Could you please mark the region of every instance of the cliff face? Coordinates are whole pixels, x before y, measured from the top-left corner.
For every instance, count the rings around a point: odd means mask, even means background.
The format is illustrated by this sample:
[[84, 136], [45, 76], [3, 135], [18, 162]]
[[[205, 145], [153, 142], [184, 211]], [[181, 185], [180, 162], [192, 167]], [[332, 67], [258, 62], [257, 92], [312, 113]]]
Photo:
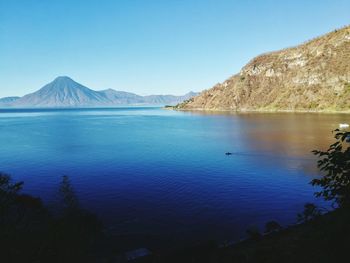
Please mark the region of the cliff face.
[[299, 46], [261, 55], [255, 58], [242, 68], [240, 72], [221, 83], [193, 98], [176, 106], [180, 109], [230, 110], [272, 110], [296, 110], [335, 111], [350, 111], [350, 25], [312, 40]]

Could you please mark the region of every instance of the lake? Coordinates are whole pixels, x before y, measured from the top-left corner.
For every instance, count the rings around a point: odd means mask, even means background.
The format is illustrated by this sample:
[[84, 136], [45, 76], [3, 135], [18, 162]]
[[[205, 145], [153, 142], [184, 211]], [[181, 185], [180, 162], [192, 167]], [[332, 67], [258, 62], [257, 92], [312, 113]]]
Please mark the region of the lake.
[[[342, 114], [290, 113], [227, 113], [183, 112], [144, 107], [107, 109], [0, 109], [0, 171], [11, 174], [15, 180], [21, 180], [25, 182], [23, 191], [42, 198], [49, 206], [54, 200], [62, 175], [68, 175], [83, 207], [97, 214], [105, 224], [109, 232], [136, 242], [132, 246], [169, 246], [211, 240], [240, 240], [249, 226], [256, 225], [262, 229], [266, 221], [275, 220], [284, 225], [295, 223], [297, 213], [302, 211], [305, 202], [321, 203], [312, 196], [316, 189], [309, 184], [310, 180], [319, 174], [316, 168], [316, 158], [309, 152], [314, 149], [324, 149], [334, 140], [331, 131], [338, 127], [339, 123], [349, 122], [349, 116]], [[234, 153], [227, 156], [226, 152]]]

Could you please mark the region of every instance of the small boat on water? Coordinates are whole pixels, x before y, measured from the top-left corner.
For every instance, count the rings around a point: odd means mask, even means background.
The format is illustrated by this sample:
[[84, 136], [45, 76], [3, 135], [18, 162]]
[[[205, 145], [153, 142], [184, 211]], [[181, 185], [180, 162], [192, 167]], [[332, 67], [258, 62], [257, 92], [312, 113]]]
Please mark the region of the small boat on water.
[[339, 128], [348, 128], [349, 126], [349, 124], [345, 123], [340, 123], [339, 126]]

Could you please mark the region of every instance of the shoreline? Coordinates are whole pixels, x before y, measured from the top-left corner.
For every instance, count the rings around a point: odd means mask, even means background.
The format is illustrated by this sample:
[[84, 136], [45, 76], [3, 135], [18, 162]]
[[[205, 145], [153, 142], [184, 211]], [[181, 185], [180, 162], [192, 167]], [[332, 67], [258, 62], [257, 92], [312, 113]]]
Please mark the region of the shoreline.
[[189, 109], [170, 107], [163, 107], [163, 109], [170, 110], [189, 112], [205, 112], [216, 113], [214, 112], [223, 113], [233, 113], [237, 114], [242, 113], [309, 113], [336, 114], [350, 114], [350, 109], [348, 110], [341, 111], [331, 110], [282, 110], [266, 110], [262, 109], [252, 110], [254, 109], [246, 110], [239, 110], [219, 109], [207, 109], [201, 108]]

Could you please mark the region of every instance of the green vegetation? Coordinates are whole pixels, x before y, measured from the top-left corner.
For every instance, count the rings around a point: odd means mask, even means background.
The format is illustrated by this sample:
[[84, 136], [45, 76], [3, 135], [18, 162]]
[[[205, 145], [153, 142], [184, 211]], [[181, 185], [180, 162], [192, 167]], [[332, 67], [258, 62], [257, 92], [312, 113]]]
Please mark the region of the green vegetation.
[[321, 178], [312, 180], [312, 185], [320, 186], [322, 187], [322, 191], [316, 193], [316, 196], [321, 197], [328, 201], [333, 201], [341, 207], [350, 207], [350, 147], [344, 147], [350, 137], [350, 132], [342, 132], [338, 130], [335, 130], [336, 134], [335, 135], [336, 142], [330, 146], [327, 151], [320, 151], [316, 150], [312, 152], [321, 158], [318, 162], [319, 169], [326, 174]]
[[0, 262], [91, 262], [95, 262], [95, 249], [98, 241], [102, 233], [102, 226], [95, 216], [84, 210], [79, 207], [76, 197], [67, 177], [63, 177], [59, 190], [59, 198], [57, 205], [60, 209], [51, 210], [44, 206], [40, 199], [20, 193], [23, 185], [23, 182], [13, 183], [9, 175], [0, 173]]
[[173, 109], [175, 107], [171, 105], [165, 105], [164, 108], [167, 109]]
[[307, 222], [311, 220], [313, 220], [321, 216], [322, 214], [322, 210], [313, 204], [311, 203], [307, 203], [304, 205], [304, 209], [303, 212], [298, 214], [297, 217], [298, 222], [301, 223]]
[[309, 107], [310, 110], [314, 109], [318, 109], [317, 108], [319, 104], [316, 102], [310, 102]]
[[348, 82], [349, 83], [345, 83], [344, 88], [344, 94], [346, 95], [350, 93], [350, 83]]

